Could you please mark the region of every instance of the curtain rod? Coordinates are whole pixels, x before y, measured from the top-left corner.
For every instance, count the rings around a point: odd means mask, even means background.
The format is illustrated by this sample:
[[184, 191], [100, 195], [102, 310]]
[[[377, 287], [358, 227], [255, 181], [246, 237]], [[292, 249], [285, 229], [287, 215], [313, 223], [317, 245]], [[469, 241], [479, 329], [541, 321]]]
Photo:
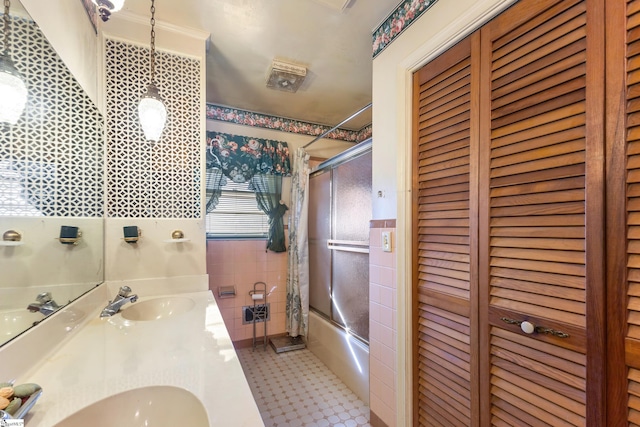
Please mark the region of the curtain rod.
[[349, 121], [368, 109], [372, 106], [372, 103], [370, 103], [346, 119], [341, 122], [330, 129], [324, 132], [302, 147], [306, 149], [307, 147], [321, 139], [331, 132], [335, 130], [340, 126]]

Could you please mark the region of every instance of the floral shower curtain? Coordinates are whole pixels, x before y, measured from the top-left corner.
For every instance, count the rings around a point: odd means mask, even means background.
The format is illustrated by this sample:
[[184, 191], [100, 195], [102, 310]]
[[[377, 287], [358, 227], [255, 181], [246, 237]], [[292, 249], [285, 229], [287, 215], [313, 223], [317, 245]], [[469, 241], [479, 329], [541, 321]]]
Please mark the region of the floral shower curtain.
[[286, 251], [283, 216], [288, 208], [281, 201], [281, 190], [282, 176], [290, 176], [290, 169], [289, 150], [286, 142], [282, 142], [207, 131], [206, 171], [206, 181], [207, 213], [213, 211], [218, 203], [223, 187], [227, 182], [227, 178], [239, 183], [250, 181], [251, 187], [256, 193], [257, 206], [269, 216], [269, 234], [266, 248], [278, 253]]
[[286, 317], [286, 329], [291, 337], [306, 336], [308, 331], [309, 289], [308, 225], [309, 154], [302, 148], [298, 148], [294, 154], [291, 190], [291, 210], [289, 220], [289, 242], [287, 288]]

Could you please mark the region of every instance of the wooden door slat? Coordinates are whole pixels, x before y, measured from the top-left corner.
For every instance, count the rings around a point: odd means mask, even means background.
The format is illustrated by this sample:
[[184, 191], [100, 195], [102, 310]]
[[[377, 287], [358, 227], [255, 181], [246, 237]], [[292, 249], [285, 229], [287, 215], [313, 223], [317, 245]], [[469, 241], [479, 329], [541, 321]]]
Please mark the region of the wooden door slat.
[[584, 190], [585, 186], [585, 181], [584, 176], [575, 176], [577, 177], [564, 178], [548, 181], [539, 182], [524, 184], [513, 185], [506, 187], [492, 188], [490, 192], [490, 196], [494, 201], [502, 197], [523, 195], [538, 194], [563, 190], [571, 190], [580, 189]]

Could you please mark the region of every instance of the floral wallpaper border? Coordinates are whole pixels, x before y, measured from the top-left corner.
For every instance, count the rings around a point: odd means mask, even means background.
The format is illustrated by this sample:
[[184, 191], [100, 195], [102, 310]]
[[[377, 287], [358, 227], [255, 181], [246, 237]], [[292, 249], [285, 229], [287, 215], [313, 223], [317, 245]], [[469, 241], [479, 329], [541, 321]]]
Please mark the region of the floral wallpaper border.
[[[306, 122], [275, 116], [207, 103], [206, 108], [206, 119], [215, 120], [248, 126], [265, 128], [287, 132], [313, 136], [318, 136], [330, 129], [330, 126], [323, 125]], [[326, 138], [358, 143], [370, 137], [372, 133], [372, 125], [367, 125], [358, 131], [354, 131], [343, 129], [337, 129], [329, 133]]]
[[380, 26], [374, 31], [372, 36], [373, 44], [373, 59], [381, 52], [400, 34], [423, 13], [431, 7], [438, 0], [404, 0], [398, 6]]
[[359, 131], [358, 132], [357, 141], [360, 142], [364, 141], [372, 137], [372, 125], [367, 125]]

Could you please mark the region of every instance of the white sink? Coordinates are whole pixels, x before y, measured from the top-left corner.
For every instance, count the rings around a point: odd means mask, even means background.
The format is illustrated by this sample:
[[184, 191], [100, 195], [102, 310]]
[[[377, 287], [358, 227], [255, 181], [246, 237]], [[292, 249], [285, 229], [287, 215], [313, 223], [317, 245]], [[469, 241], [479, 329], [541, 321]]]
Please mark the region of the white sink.
[[43, 320], [45, 317], [41, 314], [37, 312], [33, 313], [28, 311], [27, 309], [15, 310], [0, 313], [0, 337], [2, 342], [17, 335], [29, 328], [36, 322]]
[[124, 319], [141, 321], [156, 320], [162, 319], [182, 314], [188, 312], [195, 306], [195, 302], [191, 299], [186, 297], [178, 297], [173, 296], [169, 297], [163, 297], [155, 298], [131, 304], [125, 309], [121, 311], [121, 315]]
[[174, 426], [209, 427], [209, 421], [205, 408], [197, 397], [187, 390], [171, 386], [150, 386], [123, 392], [101, 400], [82, 409], [55, 425], [54, 427], [114, 427], [161, 427]]

